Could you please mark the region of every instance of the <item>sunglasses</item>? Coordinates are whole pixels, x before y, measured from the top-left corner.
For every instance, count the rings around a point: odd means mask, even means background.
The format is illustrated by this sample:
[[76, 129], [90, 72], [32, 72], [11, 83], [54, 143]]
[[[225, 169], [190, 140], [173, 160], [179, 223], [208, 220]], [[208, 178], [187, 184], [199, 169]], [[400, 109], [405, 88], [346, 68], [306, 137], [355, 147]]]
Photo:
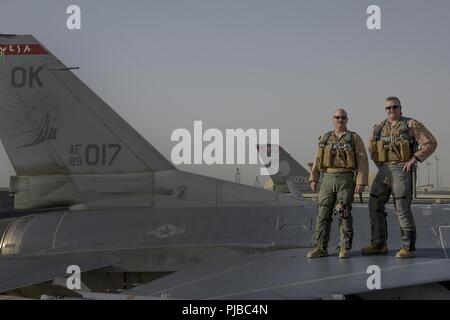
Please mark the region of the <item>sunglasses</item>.
[[341, 120], [345, 120], [348, 118], [345, 116], [334, 116], [334, 119], [338, 120], [343, 119]]
[[388, 106], [384, 109], [391, 111], [389, 110], [396, 110], [400, 108], [398, 105], [393, 105], [395, 106]]

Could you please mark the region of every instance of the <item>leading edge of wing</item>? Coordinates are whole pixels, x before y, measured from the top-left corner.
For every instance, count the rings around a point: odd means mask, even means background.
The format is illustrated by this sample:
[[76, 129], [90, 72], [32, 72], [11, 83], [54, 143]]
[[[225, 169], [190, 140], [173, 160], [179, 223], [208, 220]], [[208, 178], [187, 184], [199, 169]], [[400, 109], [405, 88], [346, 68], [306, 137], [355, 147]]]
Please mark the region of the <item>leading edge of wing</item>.
[[399, 260], [394, 257], [394, 251], [387, 256], [362, 256], [356, 253], [349, 259], [340, 259], [335, 255], [325, 258], [309, 260], [305, 258], [306, 249], [290, 249], [271, 253], [264, 256], [244, 257], [234, 261], [215, 263], [206, 263], [176, 273], [151, 283], [134, 288], [126, 293], [143, 296], [162, 297], [173, 299], [224, 299], [228, 300], [251, 299], [311, 299], [330, 298], [334, 295], [345, 295], [366, 292], [370, 291], [367, 285], [368, 280], [372, 273], [368, 273], [368, 267], [373, 265], [380, 267], [381, 283], [381, 289], [386, 289], [444, 281], [450, 279], [450, 260], [443, 257], [442, 252], [432, 249], [421, 249], [416, 258]]
[[0, 293], [17, 289], [52, 280], [57, 277], [67, 276], [68, 267], [74, 265], [79, 267], [81, 272], [90, 271], [104, 267], [106, 267], [105, 263], [101, 261], [98, 255], [88, 255], [81, 257], [67, 257], [58, 255], [58, 256], [15, 257], [4, 257], [0, 258]]

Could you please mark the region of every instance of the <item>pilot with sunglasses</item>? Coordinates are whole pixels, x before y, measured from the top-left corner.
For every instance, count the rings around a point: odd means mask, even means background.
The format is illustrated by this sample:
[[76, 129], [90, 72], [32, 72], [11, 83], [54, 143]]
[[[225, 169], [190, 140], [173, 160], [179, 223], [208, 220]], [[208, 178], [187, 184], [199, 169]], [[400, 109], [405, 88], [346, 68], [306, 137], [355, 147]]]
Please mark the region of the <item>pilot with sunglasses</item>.
[[317, 155], [310, 176], [311, 189], [316, 192], [320, 174], [322, 178], [318, 199], [318, 214], [316, 223], [315, 238], [316, 243], [314, 248], [306, 254], [308, 258], [319, 258], [328, 256], [327, 248], [329, 240], [333, 213], [339, 217], [340, 245], [339, 258], [349, 258], [353, 236], [353, 221], [351, 213], [354, 193], [362, 193], [368, 182], [368, 159], [363, 140], [359, 135], [347, 129], [348, 116], [344, 109], [337, 109], [334, 114], [332, 120], [335, 129], [326, 133], [319, 138]]
[[388, 97], [385, 102], [385, 107], [388, 118], [374, 126], [368, 146], [369, 153], [379, 170], [374, 180], [370, 191], [369, 206], [371, 225], [371, 245], [362, 248], [362, 254], [384, 254], [388, 253], [387, 240], [387, 226], [385, 206], [392, 193], [394, 205], [399, 221], [401, 233], [401, 247], [396, 254], [396, 258], [410, 258], [415, 256], [416, 228], [411, 209], [411, 204], [413, 193], [413, 173], [416, 163], [425, 161], [435, 150], [437, 146], [436, 138], [425, 127], [421, 122], [402, 116], [402, 108], [400, 100], [396, 97]]

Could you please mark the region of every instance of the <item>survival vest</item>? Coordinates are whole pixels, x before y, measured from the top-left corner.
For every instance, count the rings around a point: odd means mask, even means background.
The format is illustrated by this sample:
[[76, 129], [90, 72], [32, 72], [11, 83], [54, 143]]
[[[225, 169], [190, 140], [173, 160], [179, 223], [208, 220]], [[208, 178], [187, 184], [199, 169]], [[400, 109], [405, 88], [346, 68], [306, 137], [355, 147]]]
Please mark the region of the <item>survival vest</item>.
[[393, 127], [390, 126], [387, 119], [374, 127], [374, 140], [372, 143], [372, 156], [375, 161], [379, 163], [383, 163], [387, 162], [392, 163], [396, 163], [405, 162], [409, 160], [417, 147], [417, 144], [408, 127], [407, 122], [411, 119], [403, 116], [400, 119], [398, 124]]
[[335, 134], [334, 136], [332, 131], [325, 133], [319, 140], [318, 151], [318, 166], [319, 170], [324, 170], [328, 168], [337, 168], [356, 169], [356, 163], [355, 150], [353, 138], [353, 134], [350, 130], [345, 134], [344, 141], [340, 142], [343, 139], [338, 139]]

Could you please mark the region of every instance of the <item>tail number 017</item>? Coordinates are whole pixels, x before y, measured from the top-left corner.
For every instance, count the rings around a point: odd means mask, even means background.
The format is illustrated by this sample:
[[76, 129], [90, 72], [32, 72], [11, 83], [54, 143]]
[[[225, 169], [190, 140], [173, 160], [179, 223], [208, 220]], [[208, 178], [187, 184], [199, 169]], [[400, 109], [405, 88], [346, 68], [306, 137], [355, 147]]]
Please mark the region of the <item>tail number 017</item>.
[[[81, 166], [85, 164], [89, 166], [109, 166], [113, 164], [122, 149], [121, 145], [117, 144], [90, 144], [83, 148], [82, 145], [75, 145], [71, 147], [69, 159], [69, 166]], [[84, 149], [84, 153], [82, 150]]]

